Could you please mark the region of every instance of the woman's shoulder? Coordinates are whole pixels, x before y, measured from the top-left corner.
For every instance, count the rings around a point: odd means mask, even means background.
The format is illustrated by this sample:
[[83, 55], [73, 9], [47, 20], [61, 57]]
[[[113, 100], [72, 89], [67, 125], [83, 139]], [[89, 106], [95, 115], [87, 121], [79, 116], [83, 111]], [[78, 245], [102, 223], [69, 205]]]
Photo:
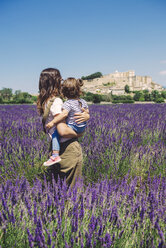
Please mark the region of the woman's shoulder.
[[53, 100], [53, 104], [57, 104], [58, 103], [63, 104], [63, 102], [61, 98], [59, 97], [55, 97]]
[[63, 102], [61, 98], [59, 97], [54, 98], [56, 99], [52, 98], [52, 104], [50, 110], [53, 111], [54, 109], [61, 108], [63, 104]]
[[63, 102], [61, 98], [60, 97], [56, 97], [54, 100], [52, 105], [51, 106], [50, 111], [53, 116], [62, 112], [61, 109], [62, 111]]

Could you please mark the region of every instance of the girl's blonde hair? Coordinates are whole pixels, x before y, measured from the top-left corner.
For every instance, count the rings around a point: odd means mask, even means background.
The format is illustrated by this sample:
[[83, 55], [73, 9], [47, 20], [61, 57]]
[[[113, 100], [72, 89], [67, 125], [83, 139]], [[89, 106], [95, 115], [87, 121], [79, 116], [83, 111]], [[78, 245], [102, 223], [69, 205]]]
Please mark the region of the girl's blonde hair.
[[37, 101], [37, 108], [40, 115], [42, 115], [44, 112], [44, 105], [47, 101], [50, 98], [54, 96], [60, 96], [60, 91], [62, 78], [59, 70], [57, 69], [52, 68], [49, 68], [45, 69], [41, 72], [39, 80], [39, 93]]
[[81, 88], [83, 85], [83, 80], [79, 79], [75, 79], [75, 78], [70, 77], [65, 80], [64, 81], [62, 85], [62, 92], [63, 96], [69, 98], [69, 99], [74, 98], [80, 97], [80, 96], [82, 93]]

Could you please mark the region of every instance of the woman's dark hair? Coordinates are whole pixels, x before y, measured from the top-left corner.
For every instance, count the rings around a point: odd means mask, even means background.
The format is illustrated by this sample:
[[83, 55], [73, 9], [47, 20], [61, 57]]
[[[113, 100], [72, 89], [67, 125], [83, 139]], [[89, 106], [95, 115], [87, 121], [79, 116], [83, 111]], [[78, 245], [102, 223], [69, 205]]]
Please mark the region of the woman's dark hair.
[[59, 70], [57, 69], [52, 68], [49, 68], [45, 69], [41, 72], [39, 80], [39, 93], [37, 103], [37, 108], [40, 115], [42, 115], [44, 112], [44, 105], [48, 99], [54, 96], [60, 96], [61, 81], [62, 81], [61, 75]]
[[62, 92], [63, 96], [69, 98], [69, 99], [73, 98], [80, 97], [81, 93], [82, 95], [81, 86], [83, 86], [83, 80], [79, 79], [76, 79], [71, 77], [64, 80], [64, 81], [62, 85]]

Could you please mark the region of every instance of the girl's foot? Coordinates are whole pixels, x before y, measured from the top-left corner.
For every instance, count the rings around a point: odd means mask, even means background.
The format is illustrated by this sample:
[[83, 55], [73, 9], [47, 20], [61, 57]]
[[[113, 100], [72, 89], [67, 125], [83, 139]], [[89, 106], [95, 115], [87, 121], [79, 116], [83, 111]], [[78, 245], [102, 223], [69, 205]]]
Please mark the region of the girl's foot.
[[48, 161], [44, 162], [44, 164], [42, 165], [46, 166], [50, 166], [56, 163], [59, 163], [61, 160], [60, 156], [51, 156]]

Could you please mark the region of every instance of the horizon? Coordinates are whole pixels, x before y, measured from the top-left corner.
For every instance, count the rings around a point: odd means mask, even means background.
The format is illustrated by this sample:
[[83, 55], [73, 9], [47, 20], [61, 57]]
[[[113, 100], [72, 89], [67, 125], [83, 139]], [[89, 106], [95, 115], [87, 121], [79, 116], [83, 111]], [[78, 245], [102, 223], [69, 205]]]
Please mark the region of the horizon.
[[[114, 71], [116, 72], [113, 72], [106, 74], [102, 74], [102, 76], [104, 76], [117, 72], [120, 72], [117, 70]], [[37, 96], [38, 95], [37, 91], [36, 93], [27, 92], [32, 95]], [[137, 76], [151, 76], [149, 75], [138, 75], [134, 74]], [[166, 86], [164, 86], [160, 85], [164, 88], [162, 89], [166, 89]], [[11, 87], [10, 89], [12, 89], [13, 95], [14, 93], [15, 89], [14, 91]], [[2, 87], [0, 90], [3, 90], [1, 89], [5, 88], [7, 87]], [[84, 75], [87, 76], [92, 75], [90, 74], [88, 75]], [[132, 70], [129, 70], [125, 72], [131, 71]], [[157, 84], [156, 82], [152, 81], [153, 82]], [[17, 90], [19, 90], [18, 88]], [[95, 71], [95, 73], [96, 73], [96, 72]], [[101, 73], [102, 73], [102, 72], [101, 71]], [[93, 74], [93, 73], [92, 72], [92, 74]], [[22, 91], [21, 90], [21, 92], [22, 92]]]
[[1, 38], [0, 55], [1, 53], [0, 68], [0, 89], [5, 88], [10, 88], [33, 94], [37, 94], [39, 77], [42, 70], [49, 67], [58, 68], [63, 78], [71, 76], [78, 78], [92, 74], [98, 71], [105, 75], [112, 73], [117, 70], [120, 72], [134, 70], [136, 75], [152, 77], [152, 81], [166, 88], [166, 33], [165, 29], [166, 21], [166, 3], [162, 0], [157, 1], [153, 0], [125, 0], [127, 1], [94, 0], [79, 2], [75, 0], [57, 2], [50, 0], [47, 3], [43, 0], [29, 1], [15, 0], [14, 3], [10, 0], [0, 2], [0, 16]]
[[[117, 72], [121, 72], [117, 70], [114, 70], [116, 71], [106, 74], [102, 74], [102, 76], [104, 76]], [[35, 96], [39, 94], [36, 92], [30, 93], [32, 92], [27, 92], [30, 94]], [[151, 77], [150, 75], [140, 75], [134, 74], [137, 76], [144, 76], [142, 77], [146, 76]], [[16, 91], [21, 89], [19, 89], [15, 90], [11, 88], [9, 89], [12, 89], [13, 95], [15, 92]], [[160, 85], [164, 88], [162, 89], [166, 89], [166, 86], [164, 86], [160, 84], [158, 85]], [[9, 88], [7, 87], [2, 87], [0, 90], [2, 90], [4, 88]], [[92, 73], [88, 75], [84, 75], [84, 76], [88, 76], [92, 74], [94, 73]], [[159, 83], [154, 82], [152, 77], [152, 82], [156, 83], [157, 84]], [[125, 72], [131, 71], [132, 70], [129, 70]], [[21, 90], [21, 92], [25, 92], [23, 91]]]

